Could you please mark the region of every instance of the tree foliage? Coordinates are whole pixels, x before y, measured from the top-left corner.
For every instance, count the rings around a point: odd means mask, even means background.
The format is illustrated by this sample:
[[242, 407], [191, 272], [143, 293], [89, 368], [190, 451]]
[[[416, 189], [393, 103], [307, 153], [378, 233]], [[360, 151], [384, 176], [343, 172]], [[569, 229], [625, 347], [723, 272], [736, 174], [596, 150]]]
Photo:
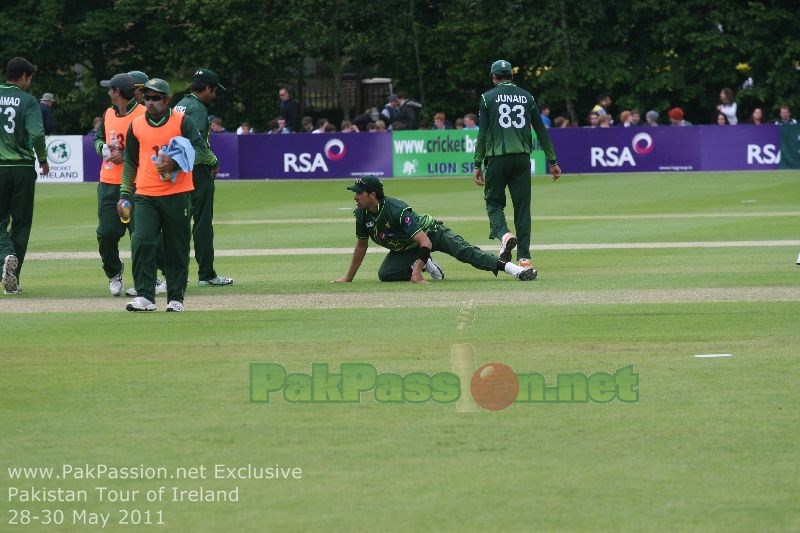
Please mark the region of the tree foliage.
[[392, 78], [395, 90], [403, 90], [423, 102], [425, 117], [442, 110], [451, 118], [476, 109], [479, 95], [490, 87], [489, 64], [502, 56], [516, 66], [516, 81], [552, 107], [554, 114], [569, 113], [582, 120], [601, 92], [614, 97], [614, 111], [633, 107], [663, 111], [681, 105], [694, 123], [711, 122], [721, 87], [733, 88], [744, 117], [754, 106], [764, 106], [767, 116], [774, 116], [780, 103], [789, 103], [800, 116], [800, 96], [797, 91], [800, 72], [800, 4], [792, 0], [711, 2], [704, 0], [607, 0], [601, 3], [576, 0], [542, 0], [534, 4], [521, 0], [340, 0], [241, 1], [178, 0], [168, 3], [127, 0], [21, 0], [4, 2], [0, 12], [0, 29], [6, 37], [0, 45], [4, 62], [17, 55], [25, 56], [39, 67], [32, 90], [37, 96], [46, 91], [57, 94], [55, 113], [61, 131], [75, 133], [88, 130], [92, 117], [101, 114], [109, 102], [98, 82], [119, 72], [137, 69], [168, 80], [178, 96], [187, 86], [195, 68], [203, 66], [218, 70], [230, 92], [211, 109], [231, 127], [246, 118], [262, 128], [277, 112], [277, 86], [283, 83], [301, 92], [309, 80], [308, 59], [317, 60], [329, 73], [330, 81], [343, 97], [343, 79], [350, 74], [357, 79], [379, 76]]

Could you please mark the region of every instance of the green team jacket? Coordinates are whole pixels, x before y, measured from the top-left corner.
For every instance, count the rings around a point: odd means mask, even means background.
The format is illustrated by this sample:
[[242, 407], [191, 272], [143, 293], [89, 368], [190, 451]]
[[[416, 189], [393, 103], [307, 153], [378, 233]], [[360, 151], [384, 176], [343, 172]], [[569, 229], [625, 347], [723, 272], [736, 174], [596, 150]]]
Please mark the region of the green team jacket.
[[209, 134], [210, 126], [208, 118], [209, 115], [206, 106], [193, 94], [187, 94], [172, 108], [177, 111], [183, 113], [192, 119], [202, 138], [209, 145], [209, 153], [213, 156], [213, 160], [202, 159], [204, 160], [197, 159], [195, 164], [207, 165], [211, 167], [217, 166], [218, 162], [210, 148]]
[[0, 166], [33, 166], [36, 157], [41, 162], [47, 162], [47, 152], [41, 110], [38, 102], [35, 97], [13, 84], [3, 82], [0, 86]]
[[[133, 134], [131, 125], [127, 131], [124, 155], [124, 163], [121, 188], [120, 189], [120, 197], [129, 199], [135, 188], [135, 178], [139, 164], [139, 141]], [[211, 151], [207, 141], [202, 138], [192, 120], [184, 115], [181, 125], [181, 134], [190, 141], [196, 152], [195, 165], [200, 161], [212, 161], [216, 162], [216, 158]], [[166, 114], [158, 121], [153, 121], [146, 112], [144, 116], [150, 126], [157, 127], [164, 125], [172, 114], [172, 109], [168, 109]]]
[[419, 244], [412, 238], [420, 231], [427, 231], [438, 222], [427, 214], [416, 214], [410, 206], [401, 200], [388, 197], [384, 197], [379, 203], [379, 212], [374, 216], [366, 210], [357, 208], [353, 212], [356, 222], [356, 236], [360, 239], [370, 238], [379, 245], [393, 251], [403, 251], [415, 248]]
[[541, 120], [540, 111], [533, 96], [528, 92], [518, 87], [510, 81], [503, 81], [482, 96], [479, 105], [479, 129], [474, 159], [476, 165], [482, 164], [486, 157], [523, 153], [531, 154], [533, 146], [532, 138], [530, 130], [532, 126], [544, 151], [548, 164], [553, 165], [558, 163], [553, 145], [546, 128]]

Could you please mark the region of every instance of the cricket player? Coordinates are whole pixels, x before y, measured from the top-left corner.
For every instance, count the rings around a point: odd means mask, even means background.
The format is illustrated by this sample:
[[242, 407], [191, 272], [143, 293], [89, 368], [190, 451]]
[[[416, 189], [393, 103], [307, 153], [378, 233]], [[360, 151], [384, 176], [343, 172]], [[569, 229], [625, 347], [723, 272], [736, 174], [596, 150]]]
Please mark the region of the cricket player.
[[345, 277], [333, 281], [338, 282], [352, 282], [363, 261], [368, 247], [369, 239], [390, 250], [379, 269], [378, 276], [381, 281], [410, 281], [414, 283], [428, 283], [422, 276], [423, 270], [435, 280], [444, 280], [444, 273], [431, 257], [432, 251], [441, 251], [480, 270], [492, 271], [495, 275], [501, 270], [522, 281], [530, 281], [536, 278], [537, 272], [530, 267], [521, 267], [503, 260], [472, 245], [431, 216], [414, 212], [411, 207], [401, 200], [385, 196], [382, 182], [375, 175], [356, 179], [355, 183], [347, 188], [355, 193], [356, 208], [353, 213], [356, 220], [356, 243], [350, 266]]
[[[495, 87], [482, 95], [479, 105], [479, 128], [474, 159], [474, 180], [477, 186], [485, 187], [484, 196], [490, 224], [490, 238], [501, 238], [499, 258], [504, 261], [511, 261], [513, 247], [517, 247], [517, 256], [520, 266], [531, 267], [531, 187], [530, 156], [533, 146], [531, 131], [532, 126], [544, 151], [554, 182], [561, 174], [552, 142], [541, 118], [541, 113], [532, 95], [514, 84], [511, 64], [504, 60], [497, 60], [491, 66], [490, 71]], [[505, 188], [508, 187], [514, 211], [514, 223], [516, 236], [509, 231], [504, 212], [506, 204]]]
[[145, 108], [134, 99], [135, 79], [126, 72], [100, 82], [101, 86], [107, 88], [111, 106], [106, 110], [103, 121], [95, 132], [93, 143], [96, 153], [104, 158], [100, 166], [99, 182], [97, 190], [98, 206], [98, 217], [97, 238], [103, 269], [109, 281], [109, 290], [112, 296], [119, 297], [125, 288], [122, 276], [124, 267], [120, 258], [119, 243], [127, 230], [132, 231], [131, 223], [122, 223], [117, 212], [116, 205], [119, 199], [124, 159], [125, 136], [132, 121], [145, 113]]
[[197, 160], [193, 169], [193, 181], [194, 189], [191, 194], [192, 200], [193, 227], [192, 232], [196, 260], [198, 264], [198, 285], [202, 287], [233, 285], [234, 279], [218, 275], [214, 268], [215, 255], [214, 251], [213, 210], [215, 187], [215, 179], [218, 169], [218, 162], [210, 148], [208, 111], [206, 106], [215, 100], [218, 91], [225, 91], [216, 72], [207, 68], [196, 69], [190, 88], [190, 93], [185, 96], [175, 105], [174, 109], [184, 114], [194, 122], [201, 136], [209, 146], [210, 158], [203, 160]]
[[42, 115], [36, 98], [28, 93], [36, 67], [25, 58], [15, 56], [6, 64], [6, 83], [0, 84], [0, 164], [0, 260], [2, 264], [2, 282], [5, 294], [16, 294], [22, 292], [19, 283], [19, 277], [27, 249], [33, 220], [35, 188], [36, 181], [35, 160], [39, 161], [42, 175], [47, 175], [49, 171]]

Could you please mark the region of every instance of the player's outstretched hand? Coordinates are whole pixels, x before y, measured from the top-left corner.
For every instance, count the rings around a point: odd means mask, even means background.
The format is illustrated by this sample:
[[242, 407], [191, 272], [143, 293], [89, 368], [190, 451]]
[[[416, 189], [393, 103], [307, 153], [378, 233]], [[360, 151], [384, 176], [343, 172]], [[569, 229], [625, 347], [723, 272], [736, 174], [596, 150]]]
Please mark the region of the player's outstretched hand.
[[353, 280], [349, 280], [343, 277], [344, 278], [339, 278], [331, 281], [331, 283], [347, 283], [352, 281]]

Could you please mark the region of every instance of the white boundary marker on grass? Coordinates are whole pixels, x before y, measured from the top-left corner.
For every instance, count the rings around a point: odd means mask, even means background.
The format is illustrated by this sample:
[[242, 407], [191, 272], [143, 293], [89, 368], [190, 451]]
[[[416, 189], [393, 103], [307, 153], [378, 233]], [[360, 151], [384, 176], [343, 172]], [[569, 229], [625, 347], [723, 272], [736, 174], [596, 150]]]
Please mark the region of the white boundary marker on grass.
[[694, 355], [695, 358], [715, 358], [728, 357], [732, 357], [732, 354], [697, 354], [699, 355]]

